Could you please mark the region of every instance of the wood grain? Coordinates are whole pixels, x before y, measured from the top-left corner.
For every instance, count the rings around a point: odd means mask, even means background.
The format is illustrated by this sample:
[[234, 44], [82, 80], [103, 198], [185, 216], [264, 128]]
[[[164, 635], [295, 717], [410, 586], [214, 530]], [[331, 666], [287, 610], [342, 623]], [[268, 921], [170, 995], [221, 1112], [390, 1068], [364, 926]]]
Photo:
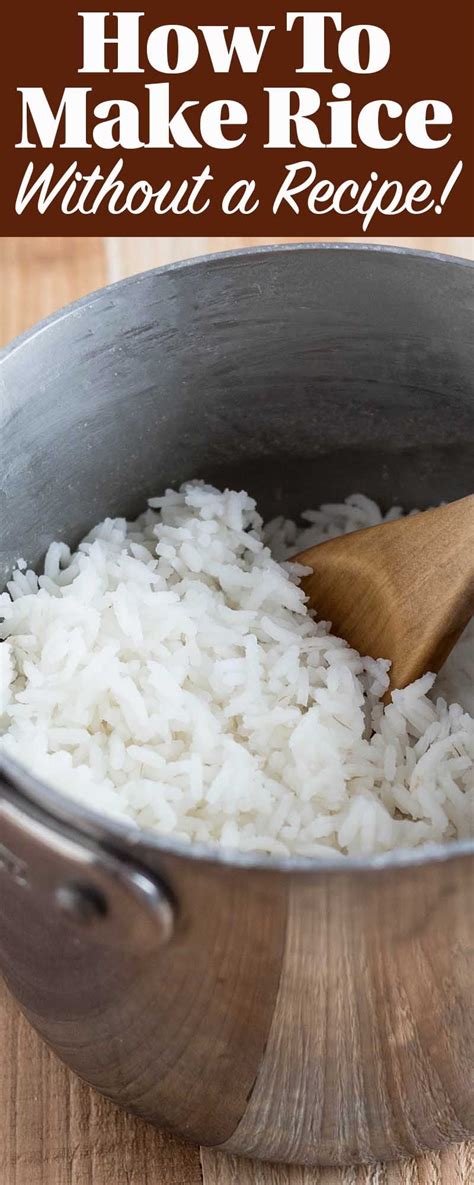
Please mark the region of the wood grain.
[[[389, 1166], [378, 1165], [365, 1168], [316, 1170], [263, 1164], [242, 1160], [213, 1151], [185, 1146], [171, 1134], [160, 1132], [122, 1113], [74, 1077], [42, 1043], [20, 1014], [5, 990], [0, 987], [0, 1185], [471, 1185], [474, 1181], [474, 1145], [460, 1145], [433, 1156]], [[189, 255], [243, 244], [250, 240], [160, 240], [40, 239], [0, 239], [0, 340], [4, 342], [61, 305], [105, 283], [135, 271]], [[432, 248], [472, 256], [472, 240], [443, 240], [428, 243]], [[428, 245], [411, 240], [409, 245]]]
[[72, 1075], [39, 1039], [18, 1011], [3, 989], [0, 999], [0, 1045], [3, 1063], [0, 1087], [1, 1138], [0, 1143], [0, 1185], [159, 1185], [201, 1185], [202, 1177], [197, 1149], [184, 1147], [176, 1139], [122, 1113]]
[[107, 282], [105, 245], [102, 240], [94, 238], [26, 238], [0, 238], [0, 336], [2, 345], [31, 325], [47, 316], [56, 309]]
[[262, 1164], [226, 1156], [207, 1150], [201, 1150], [204, 1185], [472, 1185], [474, 1169], [474, 1150], [472, 1145], [459, 1145], [433, 1155], [389, 1165], [379, 1164], [365, 1167], [322, 1169], [308, 1169], [303, 1167]]

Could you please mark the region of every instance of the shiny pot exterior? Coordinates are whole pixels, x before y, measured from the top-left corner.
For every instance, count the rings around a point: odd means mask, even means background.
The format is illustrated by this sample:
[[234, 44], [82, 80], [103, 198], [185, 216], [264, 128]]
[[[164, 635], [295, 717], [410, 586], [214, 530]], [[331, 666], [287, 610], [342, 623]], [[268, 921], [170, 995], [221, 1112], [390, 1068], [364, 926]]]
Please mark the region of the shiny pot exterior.
[[[33, 1024], [69, 1066], [120, 1105], [191, 1139], [242, 1154], [303, 1163], [345, 1163], [412, 1154], [472, 1135], [473, 844], [359, 861], [276, 861], [189, 849], [105, 820], [42, 785], [3, 758], [0, 788], [0, 964], [11, 989]], [[147, 494], [195, 475], [255, 490], [266, 514], [297, 509], [359, 489], [384, 501], [423, 505], [471, 492], [474, 455], [474, 396], [472, 386], [472, 269], [462, 262], [402, 251], [337, 247], [290, 247], [215, 257], [134, 278], [78, 303], [13, 344], [1, 363], [6, 465], [2, 491], [9, 504], [0, 558], [4, 577], [19, 554], [36, 565], [53, 536], [73, 542], [105, 513], [137, 513]]]

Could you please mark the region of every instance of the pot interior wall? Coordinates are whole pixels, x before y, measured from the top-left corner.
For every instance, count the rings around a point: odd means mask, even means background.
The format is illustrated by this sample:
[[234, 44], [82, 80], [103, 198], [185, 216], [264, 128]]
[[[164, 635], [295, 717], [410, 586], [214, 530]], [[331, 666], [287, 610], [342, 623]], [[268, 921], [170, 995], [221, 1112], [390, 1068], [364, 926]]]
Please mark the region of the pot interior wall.
[[21, 341], [2, 361], [4, 418], [2, 498], [7, 506], [1, 540], [0, 578], [5, 578], [18, 555], [36, 566], [53, 537], [74, 543], [105, 514], [137, 514], [148, 496], [193, 476], [251, 490], [265, 514], [291, 513], [359, 490], [387, 504], [424, 507], [471, 492], [474, 463], [474, 414], [471, 268], [464, 263], [404, 252], [314, 247], [253, 252], [204, 260], [135, 278], [86, 300]]

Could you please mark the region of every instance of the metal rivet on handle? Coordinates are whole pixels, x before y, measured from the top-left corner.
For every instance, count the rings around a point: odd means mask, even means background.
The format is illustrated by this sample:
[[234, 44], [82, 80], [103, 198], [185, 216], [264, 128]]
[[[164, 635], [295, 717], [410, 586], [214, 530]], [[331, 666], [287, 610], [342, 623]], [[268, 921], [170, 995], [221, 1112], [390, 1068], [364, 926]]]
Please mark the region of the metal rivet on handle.
[[7, 882], [13, 882], [20, 890], [33, 893], [38, 912], [45, 911], [49, 918], [52, 910], [61, 916], [64, 922], [83, 930], [94, 931], [100, 927], [100, 940], [130, 953], [142, 954], [157, 949], [170, 940], [174, 925], [175, 902], [155, 871], [135, 865], [128, 855], [109, 852], [84, 835], [61, 828], [60, 820], [52, 820], [39, 810], [31, 811], [27, 803], [13, 797], [6, 783], [0, 795], [0, 828], [3, 846], [0, 850], [0, 874], [7, 873]]
[[55, 902], [60, 911], [74, 921], [84, 924], [90, 924], [105, 917], [107, 913], [107, 902], [102, 893], [90, 885], [77, 883], [70, 883], [62, 886], [55, 891]]

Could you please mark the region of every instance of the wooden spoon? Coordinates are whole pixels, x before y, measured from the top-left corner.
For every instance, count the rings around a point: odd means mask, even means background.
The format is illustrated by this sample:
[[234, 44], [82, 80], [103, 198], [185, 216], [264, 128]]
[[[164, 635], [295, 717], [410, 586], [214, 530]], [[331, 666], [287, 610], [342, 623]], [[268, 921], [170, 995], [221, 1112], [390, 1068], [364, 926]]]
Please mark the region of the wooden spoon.
[[403, 688], [427, 672], [438, 672], [474, 612], [474, 494], [451, 504], [340, 537], [308, 550], [296, 557], [297, 562], [312, 568], [312, 574], [303, 578], [302, 585], [319, 619], [331, 621], [333, 632], [344, 638], [362, 655], [390, 659], [392, 663], [390, 689]]

